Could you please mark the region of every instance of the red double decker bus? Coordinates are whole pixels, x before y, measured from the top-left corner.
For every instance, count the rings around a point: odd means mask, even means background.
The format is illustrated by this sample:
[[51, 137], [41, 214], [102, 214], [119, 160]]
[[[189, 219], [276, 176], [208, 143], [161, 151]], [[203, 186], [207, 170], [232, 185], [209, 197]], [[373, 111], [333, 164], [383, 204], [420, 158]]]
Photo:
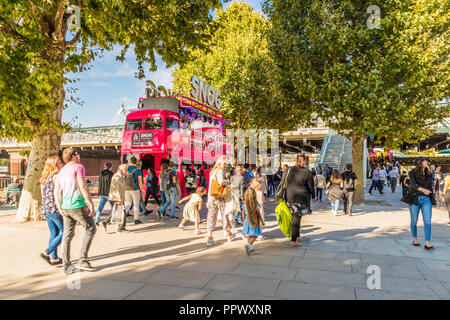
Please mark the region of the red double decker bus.
[[225, 140], [225, 132], [223, 128], [223, 114], [219, 111], [183, 95], [174, 96], [141, 98], [138, 105], [138, 110], [131, 112], [127, 115], [122, 141], [121, 155], [122, 163], [127, 163], [130, 157], [134, 156], [142, 161], [142, 170], [145, 178], [147, 174], [147, 170], [151, 168], [159, 175], [162, 164], [172, 162], [177, 163], [177, 173], [182, 191], [182, 196], [185, 196], [184, 175], [188, 169], [195, 169], [197, 173], [200, 169], [204, 170], [208, 182], [210, 169], [219, 156], [226, 155], [228, 145]]

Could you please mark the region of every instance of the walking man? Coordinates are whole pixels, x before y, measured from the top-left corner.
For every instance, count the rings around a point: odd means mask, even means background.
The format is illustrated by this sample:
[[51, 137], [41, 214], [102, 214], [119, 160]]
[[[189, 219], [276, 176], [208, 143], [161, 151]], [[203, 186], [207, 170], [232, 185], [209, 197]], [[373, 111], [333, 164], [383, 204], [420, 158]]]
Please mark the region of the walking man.
[[56, 180], [54, 194], [57, 207], [59, 212], [64, 216], [63, 221], [64, 228], [62, 244], [63, 264], [65, 274], [70, 274], [75, 271], [70, 259], [70, 245], [74, 235], [77, 222], [83, 227], [85, 231], [81, 247], [79, 259], [76, 268], [88, 271], [96, 271], [96, 268], [92, 267], [88, 260], [88, 252], [96, 232], [96, 225], [93, 217], [95, 212], [93, 202], [85, 181], [85, 168], [80, 162], [78, 153], [72, 148], [68, 148], [63, 151], [62, 156], [63, 160], [66, 164], [60, 171]]
[[395, 167], [388, 173], [388, 179], [390, 180], [392, 193], [395, 193], [396, 185], [397, 185], [397, 181], [399, 177], [398, 169], [399, 168]]
[[357, 178], [356, 174], [352, 171], [352, 166], [351, 164], [347, 164], [344, 169], [344, 171], [342, 174], [343, 180], [344, 180], [343, 184], [344, 208], [344, 212], [350, 216], [352, 216], [351, 211], [352, 213], [353, 198], [355, 189], [357, 185]]
[[141, 194], [143, 194], [143, 175], [141, 170], [137, 166], [137, 158], [133, 156], [128, 160], [128, 166], [127, 173], [125, 176], [125, 208], [128, 213], [133, 205], [134, 219], [134, 225], [142, 224], [142, 222], [139, 218], [139, 213]]
[[107, 201], [110, 206], [112, 213], [113, 207], [111, 202], [109, 199], [110, 186], [112, 177], [115, 174], [111, 171], [112, 165], [109, 161], [104, 164], [104, 170], [101, 171], [99, 178], [98, 195], [100, 199], [96, 214], [96, 217], [95, 221], [97, 226], [99, 225], [101, 213]]

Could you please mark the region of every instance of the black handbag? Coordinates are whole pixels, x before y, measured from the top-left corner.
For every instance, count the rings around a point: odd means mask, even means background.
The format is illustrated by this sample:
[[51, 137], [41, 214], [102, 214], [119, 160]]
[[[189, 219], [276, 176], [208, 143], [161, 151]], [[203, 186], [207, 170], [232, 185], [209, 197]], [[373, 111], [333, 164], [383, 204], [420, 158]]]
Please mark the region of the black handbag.
[[284, 183], [281, 183], [279, 184], [275, 194], [275, 199], [278, 201], [285, 200], [286, 202], [287, 192], [287, 184], [288, 178], [290, 171], [291, 168], [289, 166], [288, 170]]
[[416, 190], [414, 190], [410, 188], [409, 187], [405, 195], [400, 201], [409, 206], [409, 205], [413, 205], [415, 201], [417, 196], [416, 195]]

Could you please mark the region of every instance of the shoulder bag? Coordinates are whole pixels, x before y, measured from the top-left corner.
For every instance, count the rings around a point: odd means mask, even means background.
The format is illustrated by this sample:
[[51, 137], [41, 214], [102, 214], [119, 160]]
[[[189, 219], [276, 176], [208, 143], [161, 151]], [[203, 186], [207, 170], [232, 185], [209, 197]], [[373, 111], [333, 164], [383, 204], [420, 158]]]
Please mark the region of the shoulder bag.
[[280, 183], [276, 191], [276, 193], [275, 195], [276, 201], [280, 202], [283, 200], [285, 200], [286, 202], [287, 193], [288, 179], [291, 167], [289, 167], [286, 176], [284, 183]]

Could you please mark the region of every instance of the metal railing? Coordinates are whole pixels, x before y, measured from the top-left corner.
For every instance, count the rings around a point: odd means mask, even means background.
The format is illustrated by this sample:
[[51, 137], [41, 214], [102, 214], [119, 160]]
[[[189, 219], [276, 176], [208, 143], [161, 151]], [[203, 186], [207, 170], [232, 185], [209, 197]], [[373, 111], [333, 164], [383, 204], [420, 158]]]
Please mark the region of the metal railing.
[[328, 145], [331, 140], [332, 134], [332, 130], [330, 129], [328, 134], [325, 136], [324, 141], [322, 145], [321, 149], [317, 158], [315, 162], [314, 169], [316, 170], [319, 164], [323, 164], [324, 159], [328, 146]]
[[[96, 195], [98, 192], [99, 176], [86, 176], [87, 185], [89, 190], [92, 195]], [[12, 183], [12, 177], [0, 177], [0, 195], [2, 196], [6, 196], [7, 188], [8, 185]], [[20, 183], [24, 183], [24, 178], [26, 177], [18, 177], [18, 182]]]

